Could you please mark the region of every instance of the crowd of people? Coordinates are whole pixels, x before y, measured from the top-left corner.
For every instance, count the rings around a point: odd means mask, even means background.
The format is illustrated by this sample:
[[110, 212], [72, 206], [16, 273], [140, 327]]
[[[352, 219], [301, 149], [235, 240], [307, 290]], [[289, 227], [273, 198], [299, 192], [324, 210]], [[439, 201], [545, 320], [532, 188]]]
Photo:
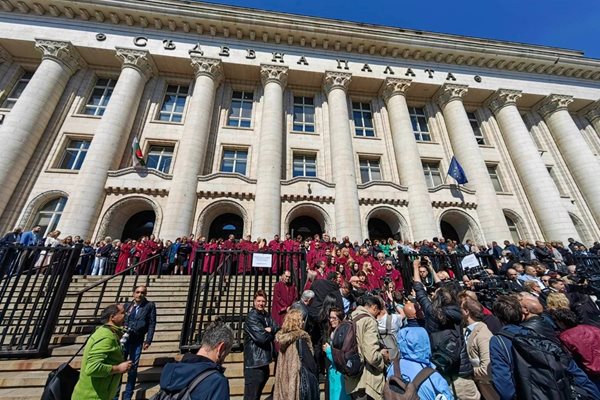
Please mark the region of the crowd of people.
[[[262, 249], [306, 252], [306, 284], [298, 289], [289, 263], [273, 261], [272, 266], [280, 276], [271, 293], [257, 291], [244, 323], [244, 400], [261, 399], [273, 368], [276, 376], [270, 393], [276, 400], [319, 399], [319, 384], [324, 383], [328, 399], [397, 399], [413, 390], [422, 399], [502, 399], [600, 399], [600, 311], [598, 297], [598, 265], [575, 265], [576, 255], [597, 254], [598, 243], [588, 248], [572, 239], [567, 244], [543, 242], [480, 246], [469, 243], [459, 244], [439, 238], [412, 244], [386, 240], [354, 244], [345, 238], [339, 243], [326, 235], [314, 237], [307, 241], [286, 236], [283, 241], [276, 236], [271, 242], [229, 239], [214, 242], [219, 249]], [[202, 344], [198, 354], [187, 354], [181, 362], [167, 365], [161, 377], [161, 392], [166, 393], [189, 392], [191, 399], [225, 399], [230, 395], [222, 364], [233, 346], [233, 333], [226, 323], [217, 321], [201, 332]], [[496, 261], [495, 268], [480, 267], [461, 272], [460, 279], [453, 269], [434, 264], [435, 254], [485, 254]], [[136, 382], [131, 370], [147, 343], [147, 330], [126, 354], [134, 362], [115, 369], [117, 373], [130, 370], [128, 381]], [[408, 283], [398, 269], [399, 253], [412, 254]], [[192, 238], [174, 242], [199, 248], [204, 242]], [[188, 265], [174, 263], [185, 271], [195, 266]], [[132, 307], [126, 306], [126, 318], [130, 318]], [[121, 308], [111, 309], [118, 318]]]

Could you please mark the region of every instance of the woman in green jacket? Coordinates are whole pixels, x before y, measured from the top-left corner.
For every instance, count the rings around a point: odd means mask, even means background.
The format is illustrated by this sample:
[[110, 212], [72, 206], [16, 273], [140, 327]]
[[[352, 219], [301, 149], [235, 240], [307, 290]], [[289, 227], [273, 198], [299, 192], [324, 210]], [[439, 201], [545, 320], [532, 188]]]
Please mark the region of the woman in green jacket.
[[124, 361], [120, 340], [123, 335], [123, 327], [125, 312], [123, 305], [115, 304], [105, 308], [101, 315], [101, 321], [104, 325], [100, 327], [90, 336], [85, 347], [81, 367], [80, 376], [72, 395], [72, 400], [113, 400], [118, 392], [122, 374], [128, 371], [131, 365], [131, 361]]

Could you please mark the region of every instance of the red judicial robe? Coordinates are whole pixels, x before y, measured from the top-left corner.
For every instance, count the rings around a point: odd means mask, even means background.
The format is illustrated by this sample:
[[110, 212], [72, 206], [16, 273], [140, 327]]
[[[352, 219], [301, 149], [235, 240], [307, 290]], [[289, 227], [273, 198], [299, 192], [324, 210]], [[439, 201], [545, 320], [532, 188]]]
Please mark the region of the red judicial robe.
[[120, 252], [117, 263], [115, 273], [118, 273], [128, 268], [128, 261], [130, 257], [130, 252], [132, 248], [131, 244], [123, 243], [120, 248]]
[[275, 284], [273, 294], [273, 300], [271, 313], [274, 321], [280, 326], [282, 326], [283, 320], [287, 312], [287, 308], [295, 302], [297, 298], [297, 290], [294, 284], [286, 284], [280, 281]]
[[280, 255], [276, 253], [282, 250], [282, 245], [281, 241], [272, 240], [268, 243], [268, 247], [267, 245], [269, 251], [273, 252], [272, 261], [272, 267], [273, 273], [279, 275], [280, 269]]

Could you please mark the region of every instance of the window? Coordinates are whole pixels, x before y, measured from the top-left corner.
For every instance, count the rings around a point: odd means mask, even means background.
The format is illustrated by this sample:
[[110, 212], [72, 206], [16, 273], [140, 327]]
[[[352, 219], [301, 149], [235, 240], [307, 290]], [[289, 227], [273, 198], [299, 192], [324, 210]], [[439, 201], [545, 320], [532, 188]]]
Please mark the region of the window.
[[316, 177], [316, 155], [312, 154], [294, 154], [293, 161], [293, 177]]
[[66, 146], [61, 160], [59, 166], [60, 169], [73, 170], [80, 170], [88, 151], [90, 144], [90, 140], [82, 139], [69, 139], [69, 140]]
[[496, 165], [486, 165], [488, 173], [493, 184], [494, 188], [496, 192], [504, 192], [501, 182], [497, 169], [499, 167]]
[[116, 84], [116, 80], [103, 78], [99, 78], [96, 82], [95, 86], [85, 107], [84, 113], [88, 115], [99, 116], [103, 115], [111, 97], [113, 91]]
[[439, 162], [423, 162], [422, 164], [425, 178], [428, 187], [431, 188], [438, 186], [442, 184], [442, 179], [440, 170], [439, 166]]
[[167, 174], [170, 172], [170, 167], [172, 162], [174, 150], [174, 146], [152, 145], [149, 150], [146, 163], [147, 168], [157, 170]]
[[234, 91], [232, 95], [232, 99], [227, 124], [227, 126], [236, 127], [251, 127], [251, 123], [253, 102], [253, 92], [243, 91]]
[[481, 129], [479, 122], [474, 112], [467, 112], [468, 119], [474, 133], [476, 140], [479, 145], [485, 145], [485, 141]]
[[367, 182], [380, 180], [382, 179], [381, 172], [380, 163], [379, 159], [360, 159], [359, 163], [360, 165], [361, 183], [367, 183]]
[[315, 116], [314, 99], [311, 97], [302, 97], [294, 96], [293, 131], [310, 133], [315, 132]]
[[369, 103], [357, 102], [353, 102], [352, 107], [355, 130], [355, 136], [374, 137], [375, 135], [373, 124], [371, 107]]
[[427, 118], [423, 108], [408, 107], [412, 125], [416, 140], [421, 141], [431, 141], [431, 137], [428, 126], [427, 122]]
[[512, 219], [505, 215], [505, 219], [509, 229], [513, 243], [517, 243], [521, 240], [517, 225], [516, 224]]
[[563, 185], [560, 185], [558, 177], [555, 172], [554, 168], [551, 166], [547, 166], [548, 173], [549, 173], [551, 177], [561, 196], [565, 196], [566, 194], [562, 186]]
[[29, 82], [33, 76], [33, 72], [25, 72], [20, 78], [13, 88], [9, 95], [4, 101], [1, 108], [12, 109], [22, 94]]
[[46, 203], [38, 212], [34, 220], [33, 226], [39, 225], [42, 228], [40, 233], [42, 237], [46, 237], [48, 233], [56, 229], [58, 225], [67, 200], [67, 197], [60, 197]]
[[221, 172], [232, 173], [239, 173], [245, 176], [246, 171], [248, 152], [247, 150], [235, 150], [227, 149], [223, 151], [221, 167]]
[[188, 86], [174, 85], [168, 85], [159, 116], [159, 121], [176, 122], [182, 122], [183, 114], [189, 90]]

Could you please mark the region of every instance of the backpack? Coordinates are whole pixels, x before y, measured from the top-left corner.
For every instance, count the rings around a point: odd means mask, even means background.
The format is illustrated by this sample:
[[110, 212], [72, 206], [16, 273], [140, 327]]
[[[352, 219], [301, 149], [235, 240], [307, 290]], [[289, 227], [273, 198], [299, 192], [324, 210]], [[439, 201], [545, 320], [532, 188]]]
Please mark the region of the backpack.
[[[516, 397], [520, 400], [566, 400], [587, 398], [586, 394], [573, 387], [571, 383], [570, 374], [567, 370], [572, 358], [567, 351], [563, 349], [561, 345], [550, 339], [532, 332], [526, 335], [510, 333], [502, 330], [498, 335], [508, 338], [512, 343], [512, 351], [511, 355], [514, 367], [514, 375], [516, 390]], [[508, 351], [502, 339], [500, 339], [501, 345]]]
[[422, 369], [415, 377], [412, 382], [406, 382], [402, 376], [400, 368], [400, 363], [398, 358], [394, 358], [394, 375], [388, 378], [387, 382], [385, 384], [383, 394], [384, 400], [419, 400], [418, 391], [422, 383], [430, 377], [435, 371], [435, 370], [429, 367]]
[[365, 314], [361, 314], [353, 320], [345, 320], [334, 330], [331, 342], [331, 347], [334, 365], [337, 371], [346, 376], [353, 377], [357, 377], [361, 375], [364, 367], [364, 363], [359, 354], [356, 331], [356, 323], [361, 319], [370, 315]]
[[391, 329], [392, 322], [393, 316], [387, 313], [385, 317], [386, 318], [385, 329], [384, 331], [379, 331], [382, 340], [385, 346], [388, 350], [390, 359], [394, 359], [399, 358], [399, 352], [397, 340]]
[[177, 392], [169, 392], [164, 389], [162, 389], [152, 397], [151, 396], [150, 400], [191, 400], [191, 394], [199, 384], [203, 382], [207, 378], [218, 371], [215, 369], [211, 369], [205, 371], [201, 373], [193, 380], [183, 389]]
[[430, 337], [432, 354], [431, 359], [432, 363], [436, 366], [436, 370], [445, 377], [449, 377], [458, 376], [461, 365], [461, 353], [465, 344], [459, 325], [452, 329], [447, 329], [432, 333]]

